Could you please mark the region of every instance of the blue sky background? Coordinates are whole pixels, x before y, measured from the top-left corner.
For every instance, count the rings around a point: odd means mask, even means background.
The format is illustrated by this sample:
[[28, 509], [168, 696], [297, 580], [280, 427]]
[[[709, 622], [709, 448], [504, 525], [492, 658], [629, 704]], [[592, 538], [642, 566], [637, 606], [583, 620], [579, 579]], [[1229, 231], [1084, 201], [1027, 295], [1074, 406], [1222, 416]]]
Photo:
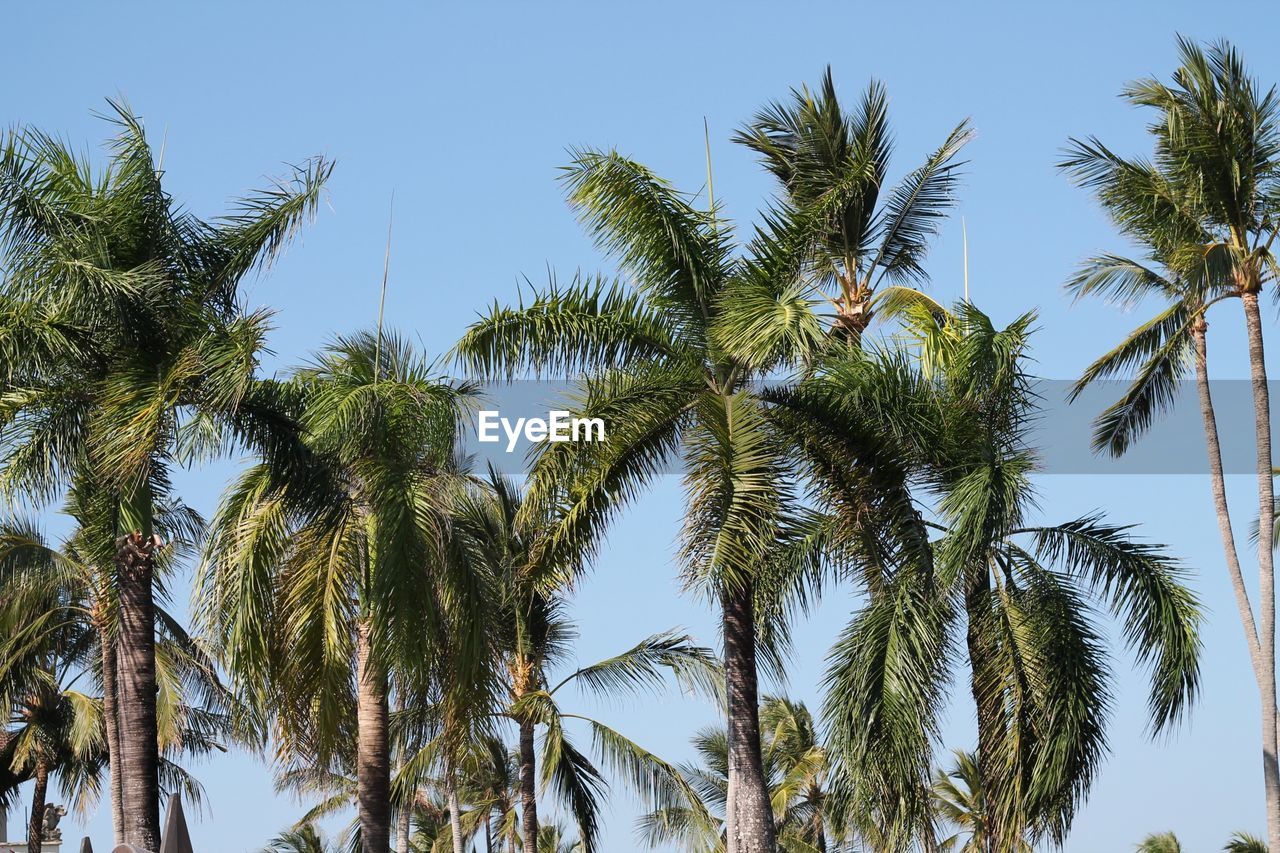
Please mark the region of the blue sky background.
[[[248, 288], [249, 301], [277, 309], [271, 370], [295, 365], [329, 336], [374, 324], [390, 195], [397, 196], [387, 318], [433, 353], [444, 351], [485, 305], [515, 299], [519, 276], [608, 267], [578, 229], [553, 179], [569, 145], [616, 146], [693, 192], [704, 183], [703, 118], [710, 125], [717, 194], [735, 220], [746, 223], [773, 188], [748, 155], [726, 140], [761, 104], [819, 76], [830, 62], [842, 95], [853, 100], [873, 75], [889, 86], [899, 174], [916, 164], [965, 115], [977, 129], [958, 209], [968, 223], [972, 298], [1000, 322], [1034, 307], [1041, 312], [1035, 352], [1042, 376], [1068, 379], [1140, 319], [1094, 303], [1072, 307], [1060, 287], [1075, 262], [1090, 252], [1121, 247], [1096, 207], [1052, 167], [1068, 135], [1097, 134], [1121, 152], [1145, 151], [1144, 118], [1115, 98], [1124, 81], [1174, 68], [1174, 33], [1235, 40], [1263, 81], [1280, 81], [1275, 8], [1263, 3], [871, 4], [704, 3], [459, 5], [286, 3], [96, 4], [11, 4], [5, 9], [0, 124], [30, 123], [94, 147], [110, 129], [92, 116], [109, 96], [125, 96], [165, 148], [166, 184], [184, 203], [205, 216], [221, 212], [228, 198], [314, 153], [337, 159], [328, 207], [272, 274]], [[1206, 479], [1190, 476], [1051, 476], [1041, 480], [1044, 518], [1061, 521], [1099, 507], [1169, 545], [1197, 572], [1194, 583], [1208, 609], [1203, 696], [1190, 725], [1158, 743], [1146, 737], [1142, 677], [1121, 657], [1109, 760], [1065, 848], [1071, 852], [1126, 850], [1149, 831], [1176, 829], [1188, 851], [1220, 849], [1230, 831], [1263, 829], [1255, 692], [1222, 564]], [[680, 594], [671, 558], [680, 512], [678, 484], [670, 477], [616, 527], [603, 557], [577, 597], [582, 662], [604, 657], [657, 630], [680, 624], [712, 644], [716, 626], [704, 603]], [[299, 803], [273, 795], [268, 769], [250, 756], [232, 755], [198, 767], [209, 806], [193, 830], [199, 853], [255, 850], [302, 811]], [[676, 699], [594, 710], [661, 755], [684, 758], [690, 732], [712, 719], [709, 707]], [[825, 652], [856, 601], [839, 589], [800, 633], [787, 690], [817, 706]], [[935, 296], [954, 300], [962, 291], [959, 219], [948, 224], [930, 259]], [[1228, 306], [1210, 333], [1217, 377], [1246, 375], [1236, 307]], [[617, 791], [604, 846], [611, 853], [633, 850], [634, 801]], [[224, 464], [183, 478], [190, 503], [210, 513], [231, 468]], [[946, 726], [945, 747], [972, 746], [972, 713], [960, 690]], [[110, 811], [102, 808], [86, 822], [68, 818], [68, 839], [87, 827], [99, 849], [109, 849]], [[1250, 478], [1233, 477], [1237, 519], [1252, 519]], [[1225, 442], [1251, 441], [1250, 423], [1223, 423]]]

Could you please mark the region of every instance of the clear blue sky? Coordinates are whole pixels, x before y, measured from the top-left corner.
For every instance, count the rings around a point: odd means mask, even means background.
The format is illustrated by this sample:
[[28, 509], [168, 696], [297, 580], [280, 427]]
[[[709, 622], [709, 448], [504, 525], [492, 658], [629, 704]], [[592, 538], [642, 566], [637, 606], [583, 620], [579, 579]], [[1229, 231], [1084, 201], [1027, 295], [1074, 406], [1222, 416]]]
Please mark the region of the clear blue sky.
[[[1120, 245], [1095, 207], [1052, 168], [1067, 136], [1095, 133], [1123, 152], [1144, 149], [1143, 118], [1115, 98], [1124, 81], [1173, 69], [1175, 34], [1235, 40], [1264, 81], [1280, 81], [1275, 9], [1267, 4], [1174, 2], [1037, 4], [805, 3], [457, 4], [454, 9], [402, 3], [11, 4], [5, 9], [0, 123], [30, 123], [94, 146], [108, 129], [91, 115], [110, 96], [126, 96], [164, 147], [167, 186], [197, 213], [216, 214], [226, 199], [316, 152], [337, 159], [329, 206], [272, 275], [251, 286], [251, 302], [277, 308], [273, 367], [294, 365], [330, 335], [373, 324], [391, 192], [397, 201], [388, 318], [432, 351], [444, 351], [485, 304], [514, 298], [517, 278], [603, 265], [563, 204], [553, 177], [568, 145], [616, 146], [692, 191], [704, 184], [703, 118], [711, 127], [717, 193], [737, 220], [748, 220], [772, 186], [727, 136], [760, 105], [833, 66], [840, 91], [852, 99], [873, 75], [888, 84], [900, 171], [914, 165], [962, 117], [971, 116], [978, 133], [960, 200], [969, 234], [973, 299], [1000, 321], [1034, 307], [1042, 312], [1036, 351], [1042, 376], [1068, 378], [1137, 320], [1099, 305], [1070, 306], [1059, 285], [1084, 254]], [[1188, 850], [1218, 850], [1232, 829], [1262, 829], [1255, 693], [1223, 568], [1205, 480], [1195, 477], [1051, 477], [1042, 481], [1044, 517], [1062, 520], [1099, 507], [1169, 545], [1198, 571], [1195, 586], [1209, 608], [1203, 698], [1190, 726], [1157, 744], [1145, 737], [1144, 686], [1126, 662], [1120, 665], [1109, 761], [1066, 847], [1070, 852], [1125, 850], [1149, 831], [1176, 829]], [[621, 523], [577, 602], [583, 662], [610, 654], [659, 629], [682, 624], [712, 644], [715, 624], [701, 603], [680, 595], [670, 557], [680, 511], [677, 484], [667, 481]], [[268, 770], [248, 756], [229, 756], [199, 767], [210, 809], [193, 832], [200, 853], [255, 850], [300, 813], [299, 804], [272, 794]], [[684, 757], [688, 733], [711, 718], [707, 707], [674, 700], [599, 710], [633, 737], [666, 756]], [[804, 628], [788, 690], [816, 705], [824, 652], [855, 601], [840, 590]], [[959, 220], [948, 225], [931, 258], [935, 294], [950, 300], [960, 292]], [[1242, 349], [1228, 310], [1212, 331], [1219, 376], [1244, 376]], [[633, 850], [633, 802], [619, 789], [606, 835], [609, 853]], [[189, 501], [208, 513], [229, 472], [225, 465], [184, 478]], [[972, 713], [962, 700], [951, 711], [945, 747], [972, 746]], [[103, 808], [87, 822], [99, 849], [108, 849], [110, 813]], [[1238, 519], [1250, 519], [1249, 478], [1235, 477]], [[1247, 422], [1223, 424], [1225, 441], [1251, 441]]]

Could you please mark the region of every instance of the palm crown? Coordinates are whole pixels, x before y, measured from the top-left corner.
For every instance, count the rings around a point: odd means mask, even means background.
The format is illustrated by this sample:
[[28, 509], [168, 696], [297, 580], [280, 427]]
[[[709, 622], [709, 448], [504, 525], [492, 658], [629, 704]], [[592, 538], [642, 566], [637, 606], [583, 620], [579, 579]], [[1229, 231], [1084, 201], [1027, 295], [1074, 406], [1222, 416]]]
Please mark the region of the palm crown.
[[[978, 759], [989, 809], [989, 830], [1000, 844], [1030, 833], [1060, 839], [1103, 754], [1109, 692], [1106, 660], [1087, 614], [1086, 596], [1098, 596], [1124, 621], [1128, 641], [1152, 668], [1151, 717], [1157, 730], [1176, 720], [1193, 697], [1198, 680], [1198, 609], [1175, 564], [1157, 548], [1133, 540], [1127, 530], [1094, 514], [1051, 527], [1033, 523], [1035, 454], [1028, 442], [1038, 400], [1022, 365], [1031, 316], [998, 331], [978, 310], [963, 304], [954, 315], [918, 312], [914, 332], [927, 341], [933, 361], [913, 361], [898, 353], [851, 354], [831, 363], [801, 386], [774, 396], [825, 488], [817, 493], [821, 506], [836, 514], [858, 507], [859, 471], [906, 494], [880, 503], [879, 548], [856, 539], [833, 552], [859, 570], [870, 599], [836, 644], [828, 677], [827, 715], [836, 799], [856, 818], [872, 820], [891, 848], [904, 844], [926, 822], [928, 777], [941, 700], [954, 662], [952, 644], [963, 635], [979, 729]], [[855, 440], [873, 424], [879, 424], [880, 448]], [[849, 425], [843, 436], [823, 428], [835, 422]], [[912, 494], [930, 507], [929, 519]]]
[[951, 210], [957, 177], [957, 156], [973, 135], [966, 119], [955, 127], [940, 146], [883, 198], [893, 146], [888, 117], [888, 95], [882, 83], [872, 81], [854, 111], [846, 111], [840, 103], [829, 66], [816, 92], [806, 87], [793, 91], [790, 103], [776, 102], [764, 108], [735, 139], [758, 153], [764, 166], [781, 182], [787, 203], [808, 218], [815, 273], [834, 306], [837, 332], [856, 341], [872, 320], [878, 291], [885, 280], [895, 288], [880, 298], [905, 297], [897, 288], [928, 281], [923, 262], [939, 223]]

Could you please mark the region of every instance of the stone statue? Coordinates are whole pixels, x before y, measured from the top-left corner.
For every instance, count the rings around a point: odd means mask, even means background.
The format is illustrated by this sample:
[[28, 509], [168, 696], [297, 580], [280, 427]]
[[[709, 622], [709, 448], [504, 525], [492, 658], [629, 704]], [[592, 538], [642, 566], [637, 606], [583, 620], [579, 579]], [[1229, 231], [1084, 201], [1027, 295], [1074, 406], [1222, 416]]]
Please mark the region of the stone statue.
[[67, 815], [67, 809], [61, 805], [53, 804], [46, 804], [43, 811], [41, 836], [44, 841], [56, 842], [61, 840], [62, 833], [58, 826], [63, 816]]

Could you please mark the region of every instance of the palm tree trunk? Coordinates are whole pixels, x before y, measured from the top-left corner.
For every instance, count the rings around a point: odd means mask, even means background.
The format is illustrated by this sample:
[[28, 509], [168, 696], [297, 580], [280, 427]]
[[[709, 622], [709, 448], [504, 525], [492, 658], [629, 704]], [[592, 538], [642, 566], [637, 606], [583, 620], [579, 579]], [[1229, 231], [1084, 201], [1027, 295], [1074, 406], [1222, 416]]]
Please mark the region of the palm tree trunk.
[[1242, 294], [1246, 325], [1254, 406], [1259, 513], [1259, 603], [1260, 622], [1258, 639], [1262, 661], [1260, 682], [1264, 768], [1269, 845], [1272, 851], [1280, 851], [1280, 764], [1277, 760], [1277, 707], [1276, 684], [1274, 556], [1274, 513], [1273, 462], [1271, 444], [1271, 423], [1262, 329], [1257, 293], [1251, 289]]
[[737, 589], [721, 591], [727, 700], [728, 764], [728, 790], [726, 806], [726, 853], [776, 853], [776, 838], [772, 810], [763, 769], [760, 735], [753, 586], [748, 583]]
[[815, 830], [815, 847], [819, 853], [826, 853], [827, 849], [827, 842], [822, 813], [822, 806], [818, 805], [814, 818]]
[[492, 815], [491, 812], [486, 814], [484, 823], [485, 829], [485, 847], [486, 853], [493, 853], [492, 834]]
[[156, 709], [155, 616], [153, 592], [156, 540], [150, 535], [135, 531], [117, 540], [117, 567], [120, 601], [120, 621], [117, 651], [119, 704], [129, 712], [118, 714], [124, 822], [123, 833], [125, 842], [146, 851], [156, 851], [160, 847], [158, 770], [159, 758]]
[[397, 813], [396, 846], [397, 853], [409, 853], [410, 847], [411, 817], [412, 818], [413, 807], [412, 802], [401, 807]]
[[449, 769], [447, 782], [448, 788], [448, 806], [450, 814], [450, 823], [454, 853], [465, 853], [465, 845], [461, 821], [461, 810], [460, 799], [458, 794], [456, 773]]
[[46, 804], [48, 784], [48, 769], [43, 761], [37, 761], [34, 776], [35, 782], [28, 828], [27, 833], [27, 847], [28, 853], [41, 853], [43, 837], [43, 816]]
[[524, 853], [537, 853], [538, 823], [535, 780], [536, 764], [534, 741], [534, 723], [528, 720], [521, 720], [519, 724], [520, 780], [520, 790], [522, 809], [522, 844]]
[[108, 768], [111, 796], [114, 842], [117, 846], [123, 843], [124, 809], [122, 778], [123, 773], [118, 708], [118, 666], [115, 642], [109, 629], [100, 619], [98, 626], [102, 658], [103, 713], [108, 751]]
[[1229, 508], [1216, 418], [1207, 365], [1207, 324], [1202, 318], [1192, 330], [1195, 352], [1196, 382], [1207, 447], [1213, 499], [1230, 580], [1256, 679], [1261, 683], [1263, 667], [1256, 623], [1236, 546]]
[[1009, 816], [997, 813], [994, 804], [1002, 799], [999, 794], [1003, 787], [997, 771], [993, 766], [993, 759], [1003, 734], [1004, 727], [999, 709], [992, 704], [1001, 701], [1000, 677], [993, 664], [989, 646], [993, 620], [990, 579], [984, 568], [966, 582], [965, 603], [967, 617], [966, 642], [970, 663], [972, 697], [976, 708], [978, 735], [977, 762], [980, 780], [990, 811], [986, 816], [988, 831], [973, 845], [985, 853], [1003, 853], [1014, 849], [1016, 838], [1002, 839], [1003, 835], [1010, 834]]
[[388, 731], [389, 712], [386, 670], [374, 657], [371, 650], [368, 624], [363, 619], [357, 629], [357, 801], [363, 853], [388, 853], [390, 842], [390, 753]]

